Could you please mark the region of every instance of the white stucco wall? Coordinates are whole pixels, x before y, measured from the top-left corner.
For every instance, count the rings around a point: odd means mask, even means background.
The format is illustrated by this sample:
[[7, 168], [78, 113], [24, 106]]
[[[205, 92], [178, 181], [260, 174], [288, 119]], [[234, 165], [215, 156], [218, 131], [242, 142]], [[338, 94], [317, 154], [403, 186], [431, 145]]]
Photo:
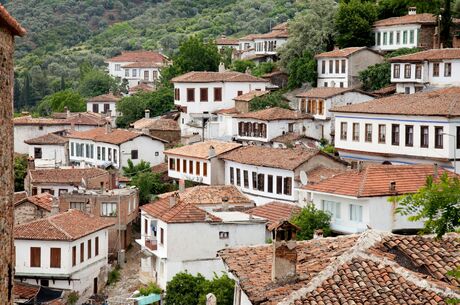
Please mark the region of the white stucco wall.
[[35, 148], [41, 148], [42, 153], [42, 157], [39, 159], [35, 158], [35, 164], [36, 168], [45, 167], [51, 167], [53, 168], [57, 166], [63, 166], [68, 165], [67, 154], [68, 151], [66, 145], [28, 145], [29, 149], [28, 153], [29, 157], [35, 157]]
[[[182, 179], [197, 182], [208, 185], [211, 185], [211, 176], [212, 166], [210, 161], [201, 159], [193, 158], [188, 158], [180, 156], [172, 155], [168, 155], [168, 176], [172, 178], [178, 179]], [[175, 169], [170, 169], [169, 165], [170, 159], [174, 159], [175, 165]], [[207, 170], [207, 174], [205, 177], [203, 172], [204, 164], [206, 162]], [[200, 172], [197, 176], [196, 165], [197, 161], [199, 162]], [[190, 161], [194, 162], [193, 163], [192, 173], [190, 173], [189, 168]], [[184, 172], [183, 160], [186, 160], [186, 172]], [[180, 165], [180, 171], [177, 171], [177, 163], [179, 159]]]
[[[401, 25], [387, 26], [377, 27], [373, 29], [375, 42], [374, 43], [373, 49], [384, 51], [392, 51], [403, 48], [413, 48], [418, 46], [419, 42], [419, 33], [421, 26], [420, 24], [404, 24], [406, 25]], [[410, 31], [414, 31], [414, 39], [412, 43], [410, 41]], [[403, 31], [407, 31], [407, 40], [404, 44], [403, 35]], [[390, 33], [393, 33], [393, 42], [394, 43], [390, 44]], [[396, 37], [398, 32], [400, 32], [400, 40], [398, 44]], [[386, 33], [386, 44], [384, 44], [384, 33]], [[380, 41], [377, 40], [380, 35]]]

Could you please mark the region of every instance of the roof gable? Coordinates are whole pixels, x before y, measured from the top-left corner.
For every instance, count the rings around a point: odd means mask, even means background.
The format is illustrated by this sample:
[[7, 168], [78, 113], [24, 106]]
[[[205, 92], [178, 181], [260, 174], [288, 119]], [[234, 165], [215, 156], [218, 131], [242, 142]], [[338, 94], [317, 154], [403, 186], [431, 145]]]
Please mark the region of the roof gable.
[[165, 151], [164, 153], [170, 155], [178, 155], [192, 158], [207, 159], [214, 157], [214, 155], [210, 155], [210, 149], [213, 148], [216, 157], [224, 153], [232, 150], [237, 148], [241, 146], [241, 144], [214, 140], [210, 141], [199, 142], [193, 144], [171, 149]]
[[159, 138], [154, 137], [148, 134], [120, 129], [114, 129], [108, 130], [104, 127], [100, 127], [85, 131], [72, 131], [69, 133], [68, 138], [73, 139], [78, 139], [91, 140], [97, 142], [101, 142], [119, 145], [132, 140], [138, 137], [144, 136], [164, 143], [168, 142]]
[[234, 72], [209, 72], [193, 71], [176, 77], [171, 80], [171, 82], [176, 83], [200, 83], [223, 82], [260, 82], [267, 83], [266, 79], [259, 78], [246, 73]]

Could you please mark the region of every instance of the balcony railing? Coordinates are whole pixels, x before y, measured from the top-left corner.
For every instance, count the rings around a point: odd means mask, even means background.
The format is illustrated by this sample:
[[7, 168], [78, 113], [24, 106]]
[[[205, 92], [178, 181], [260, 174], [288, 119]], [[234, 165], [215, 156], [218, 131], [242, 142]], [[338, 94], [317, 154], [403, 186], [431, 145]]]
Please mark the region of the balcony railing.
[[157, 249], [157, 241], [156, 237], [145, 236], [145, 246], [152, 251], [158, 250]]

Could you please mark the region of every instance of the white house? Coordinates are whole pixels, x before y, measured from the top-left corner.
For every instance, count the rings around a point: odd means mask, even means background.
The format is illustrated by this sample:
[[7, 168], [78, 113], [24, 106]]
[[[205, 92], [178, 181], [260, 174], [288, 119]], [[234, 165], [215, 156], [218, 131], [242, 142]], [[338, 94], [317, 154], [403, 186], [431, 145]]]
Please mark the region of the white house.
[[383, 62], [383, 57], [377, 52], [366, 47], [349, 47], [351, 48], [338, 49], [328, 52], [321, 53], [316, 55], [315, 58], [317, 61], [317, 87], [336, 87], [343, 88], [356, 87], [360, 85], [359, 76], [360, 72], [375, 64]]
[[56, 168], [54, 167], [64, 166], [68, 165], [69, 161], [68, 150], [68, 139], [63, 136], [61, 132], [54, 132], [56, 133], [51, 133], [35, 138], [24, 141], [29, 146], [28, 153], [29, 157], [33, 157], [35, 161], [35, 165], [37, 168], [44, 167], [49, 167]]
[[136, 241], [142, 246], [146, 257], [141, 260], [141, 278], [145, 281], [155, 281], [160, 287], [165, 288], [167, 283], [179, 272], [186, 271], [195, 275], [199, 272], [208, 279], [213, 278], [214, 272], [220, 274], [225, 270], [221, 261], [216, 255], [218, 250], [231, 246], [256, 245], [265, 243], [265, 228], [266, 220], [262, 218], [235, 211], [230, 211], [230, 207], [248, 207], [253, 206], [252, 202], [235, 188], [231, 186], [210, 186], [186, 189], [184, 193], [175, 192], [162, 197], [156, 201], [141, 207], [141, 239]]
[[187, 180], [209, 185], [219, 185], [224, 184], [224, 165], [223, 161], [219, 159], [220, 155], [235, 149], [241, 146], [241, 144], [229, 142], [215, 141], [206, 141], [193, 144], [167, 150], [165, 154], [168, 160], [168, 176], [175, 179], [183, 180]]
[[121, 97], [113, 95], [112, 93], [108, 93], [110, 94], [105, 94], [98, 96], [90, 98], [86, 101], [87, 109], [88, 112], [100, 113], [105, 115], [111, 118], [112, 126], [115, 126], [116, 119], [120, 114], [116, 109], [116, 104], [120, 101]]
[[331, 213], [331, 230], [346, 234], [363, 232], [369, 227], [374, 229], [392, 232], [415, 232], [424, 227], [424, 221], [413, 222], [408, 220], [408, 216], [396, 214], [395, 210], [398, 206], [398, 201], [392, 197], [415, 193], [425, 185], [427, 176], [439, 177], [445, 171], [436, 165], [382, 165], [370, 164], [366, 166], [361, 166], [356, 170], [350, 170], [315, 184], [303, 186], [299, 193], [299, 200], [302, 205], [312, 202], [318, 209]]
[[332, 108], [338, 106], [347, 105], [364, 102], [372, 100], [374, 97], [368, 93], [360, 90], [351, 88], [322, 87], [320, 88], [313, 88], [297, 95], [298, 101], [298, 110], [302, 113], [307, 114], [312, 116], [314, 119], [307, 124], [305, 134], [312, 138], [319, 140], [321, 139], [325, 139], [331, 142], [334, 142], [335, 120], [334, 114], [329, 110]]
[[390, 58], [391, 66], [391, 82], [396, 85], [396, 92], [410, 94], [421, 91], [425, 89], [432, 89], [442, 87], [460, 86], [460, 49], [453, 48], [451, 49], [434, 49], [406, 55]]
[[36, 284], [38, 280], [41, 285], [78, 292], [82, 297], [98, 293], [104, 286], [107, 279], [108, 263], [108, 229], [114, 222], [93, 217], [78, 210], [68, 210], [70, 211], [24, 224], [15, 226], [14, 230], [15, 262], [15, 280]]
[[119, 169], [128, 165], [128, 160], [132, 160], [135, 166], [142, 160], [149, 162], [153, 166], [164, 162], [164, 145], [167, 141], [154, 137], [149, 134], [119, 129], [112, 129], [108, 124], [106, 127], [96, 128], [88, 131], [76, 132], [72, 132], [68, 135], [69, 141], [69, 154], [70, 162], [76, 164], [86, 164], [91, 166], [102, 167], [112, 166]]
[[353, 105], [338, 107], [331, 110], [335, 113], [336, 129], [335, 146], [341, 157], [346, 159], [379, 162], [387, 161], [396, 164], [436, 163], [446, 168], [453, 169], [456, 164], [456, 156], [460, 156], [460, 123], [457, 119], [460, 115], [460, 88], [452, 87], [429, 92], [421, 92], [409, 95], [397, 95], [381, 98], [371, 101]]
[[233, 185], [237, 187], [255, 201], [257, 205], [261, 205], [271, 201], [281, 201], [296, 204], [298, 200], [298, 195], [297, 188], [301, 186], [300, 176], [302, 171], [305, 173], [316, 168], [321, 165], [326, 167], [335, 168], [342, 168], [347, 167], [345, 163], [331, 156], [316, 149], [312, 149], [290, 148], [286, 149], [261, 146], [244, 146], [231, 151], [220, 156], [219, 158], [225, 161], [225, 185]]
[[239, 43], [238, 39], [233, 38], [229, 38], [225, 36], [222, 36], [216, 39], [216, 45], [219, 51], [221, 51], [226, 48], [230, 48], [235, 50], [239, 48]]
[[237, 134], [234, 136], [235, 140], [239, 142], [270, 146], [273, 139], [289, 132], [305, 133], [307, 126], [312, 120], [312, 116], [301, 112], [277, 107], [257, 111], [244, 113], [235, 115], [233, 117], [237, 126]]
[[24, 116], [18, 117], [13, 119], [14, 129], [14, 146], [15, 152], [23, 154], [29, 154], [29, 147], [25, 142], [25, 141], [49, 134], [50, 133], [59, 132], [66, 129], [73, 129], [77, 131], [83, 131], [106, 125], [111, 122], [104, 115], [104, 117], [99, 114], [85, 112], [81, 113], [72, 113], [68, 112], [65, 118], [60, 119], [54, 118], [33, 118], [30, 116]]
[[145, 83], [154, 86], [159, 79], [162, 67], [168, 66], [170, 62], [168, 58], [162, 54], [157, 52], [138, 50], [140, 51], [124, 51], [119, 55], [106, 60], [108, 67], [109, 75], [120, 79], [127, 80], [129, 88], [134, 87], [142, 83]]
[[183, 75], [173, 78], [175, 94], [175, 105], [181, 111], [180, 124], [182, 135], [202, 134], [203, 129], [211, 117], [214, 112], [223, 109], [227, 109], [235, 107], [235, 103], [234, 98], [245, 93], [255, 90], [263, 91], [269, 83], [265, 80], [248, 74], [236, 72], [190, 72]]

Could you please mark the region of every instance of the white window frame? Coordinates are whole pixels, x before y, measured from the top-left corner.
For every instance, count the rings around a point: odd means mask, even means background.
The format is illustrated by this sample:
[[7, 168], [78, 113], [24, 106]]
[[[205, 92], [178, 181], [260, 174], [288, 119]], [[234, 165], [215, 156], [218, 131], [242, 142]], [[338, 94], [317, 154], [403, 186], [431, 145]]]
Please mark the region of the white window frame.
[[356, 222], [361, 223], [363, 220], [363, 206], [354, 204], [350, 204], [349, 207], [349, 220], [353, 222]]
[[100, 210], [101, 216], [110, 217], [116, 217], [118, 213], [117, 208], [117, 203], [115, 202], [102, 202], [101, 205], [101, 212]]
[[341, 203], [339, 202], [327, 200], [322, 200], [322, 210], [331, 214], [331, 218], [334, 219], [341, 219]]

